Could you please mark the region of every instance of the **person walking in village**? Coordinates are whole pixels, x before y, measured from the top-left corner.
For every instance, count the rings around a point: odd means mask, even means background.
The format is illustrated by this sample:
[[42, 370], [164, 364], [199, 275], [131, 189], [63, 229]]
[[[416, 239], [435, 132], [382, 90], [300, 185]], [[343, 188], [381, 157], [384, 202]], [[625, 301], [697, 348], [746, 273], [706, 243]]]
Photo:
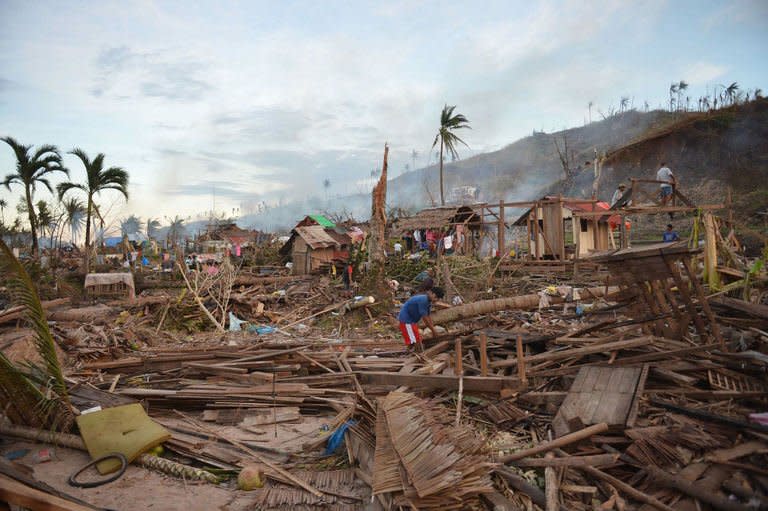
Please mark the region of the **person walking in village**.
[[441, 288], [436, 286], [427, 291], [423, 294], [418, 294], [413, 296], [404, 303], [398, 316], [400, 330], [402, 334], [406, 347], [409, 349], [415, 345], [421, 345], [422, 340], [419, 332], [418, 323], [423, 320], [425, 325], [430, 329], [433, 338], [437, 337], [437, 332], [430, 315], [432, 304], [444, 297], [444, 292]]
[[342, 279], [345, 289], [345, 290], [349, 290], [351, 286], [353, 270], [353, 266], [351, 262], [348, 262], [346, 265], [342, 275]]
[[402, 251], [403, 247], [399, 240], [394, 243], [394, 255], [399, 258], [402, 257]]

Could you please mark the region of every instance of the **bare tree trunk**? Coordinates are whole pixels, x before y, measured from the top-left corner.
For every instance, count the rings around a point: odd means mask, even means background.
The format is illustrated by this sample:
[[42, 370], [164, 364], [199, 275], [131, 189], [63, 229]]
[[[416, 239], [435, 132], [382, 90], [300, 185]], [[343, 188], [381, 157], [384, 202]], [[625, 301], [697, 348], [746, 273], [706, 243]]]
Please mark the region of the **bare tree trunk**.
[[371, 227], [371, 231], [369, 245], [369, 261], [374, 265], [380, 265], [383, 267], [385, 259], [385, 251], [386, 205], [388, 154], [388, 147], [385, 143], [382, 171], [378, 182], [374, 188], [372, 194], [372, 214], [370, 223]]
[[371, 266], [360, 285], [365, 292], [376, 296], [377, 301], [385, 306], [391, 303], [392, 293], [385, 280], [385, 254], [386, 204], [388, 153], [388, 147], [385, 143], [382, 171], [378, 182], [372, 192], [372, 213], [370, 223], [370, 235], [367, 239], [368, 245], [368, 260]]
[[89, 193], [88, 200], [87, 208], [86, 225], [85, 242], [84, 253], [84, 258], [85, 274], [89, 273], [90, 267], [90, 258], [91, 232], [91, 216], [93, 212], [93, 202], [92, 197]]
[[439, 172], [440, 188], [440, 192], [441, 206], [445, 206], [444, 193], [444, 189], [443, 166], [443, 141], [441, 137], [440, 154], [440, 163]]
[[28, 218], [30, 223], [30, 227], [32, 238], [32, 255], [36, 258], [39, 254], [39, 250], [38, 246], [37, 233], [36, 216], [31, 194], [29, 187], [26, 187], [25, 194], [25, 198], [27, 203], [28, 211]]

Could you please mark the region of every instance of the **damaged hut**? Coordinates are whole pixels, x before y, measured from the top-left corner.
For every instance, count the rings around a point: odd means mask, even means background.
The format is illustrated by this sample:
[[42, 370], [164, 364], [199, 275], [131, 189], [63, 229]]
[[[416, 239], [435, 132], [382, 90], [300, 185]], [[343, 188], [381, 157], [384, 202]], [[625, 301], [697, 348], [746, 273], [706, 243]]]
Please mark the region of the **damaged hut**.
[[453, 253], [465, 255], [476, 255], [482, 246], [483, 226], [483, 219], [474, 206], [447, 206], [424, 209], [412, 216], [398, 219], [393, 225], [392, 236], [402, 238], [405, 242], [407, 251], [418, 250], [422, 248], [428, 248], [433, 252], [434, 246], [424, 247], [419, 245], [433, 243], [437, 246], [439, 240], [450, 238], [451, 247], [444, 243], [445, 251], [453, 250]]
[[546, 196], [534, 203], [534, 205], [515, 221], [513, 226], [527, 226], [528, 254], [531, 259], [546, 259], [565, 260], [577, 258], [590, 254], [591, 252], [609, 249], [611, 244], [611, 225], [613, 218], [608, 216], [580, 217], [579, 212], [607, 211], [611, 207], [606, 203], [595, 200], [570, 198], [555, 196]]
[[283, 257], [292, 261], [292, 273], [296, 276], [325, 271], [333, 264], [342, 265], [349, 257], [349, 251], [351, 243], [351, 237], [342, 229], [332, 228], [319, 225], [296, 226], [292, 231], [290, 238], [280, 249], [280, 253]]

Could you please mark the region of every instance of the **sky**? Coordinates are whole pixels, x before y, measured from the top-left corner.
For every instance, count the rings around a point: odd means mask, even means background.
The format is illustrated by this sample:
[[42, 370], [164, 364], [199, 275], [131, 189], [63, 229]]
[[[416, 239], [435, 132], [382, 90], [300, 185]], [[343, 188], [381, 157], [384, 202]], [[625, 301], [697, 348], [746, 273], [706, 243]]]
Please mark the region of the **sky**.
[[[460, 147], [461, 158], [498, 149], [536, 130], [553, 131], [584, 124], [590, 114], [594, 121], [628, 96], [636, 108], [657, 108], [668, 100], [669, 83], [686, 80], [692, 99], [713, 91], [719, 84], [738, 83], [742, 89], [768, 89], [768, 0], [712, 1], [647, 0], [565, 1], [288, 1], [90, 1], [0, 0], [0, 137], [11, 136], [26, 145], [54, 144], [64, 152], [78, 146], [92, 156], [104, 152], [106, 165], [123, 167], [130, 173], [129, 202], [108, 191], [99, 200], [116, 219], [132, 214], [145, 218], [195, 217], [212, 210], [225, 215], [248, 213], [260, 200], [272, 204], [327, 194], [336, 197], [368, 190], [371, 170], [380, 167], [385, 141], [390, 145], [390, 176], [405, 172], [406, 166], [420, 168], [435, 162], [432, 146], [443, 104], [456, 105], [473, 126], [460, 134], [470, 147]], [[0, 177], [14, 171], [13, 152], [0, 142]], [[78, 159], [66, 153], [64, 159], [73, 181], [84, 181], [84, 171]], [[11, 204], [4, 215], [11, 216], [21, 188], [0, 189], [0, 196]], [[49, 192], [39, 188], [35, 199], [51, 199]]]

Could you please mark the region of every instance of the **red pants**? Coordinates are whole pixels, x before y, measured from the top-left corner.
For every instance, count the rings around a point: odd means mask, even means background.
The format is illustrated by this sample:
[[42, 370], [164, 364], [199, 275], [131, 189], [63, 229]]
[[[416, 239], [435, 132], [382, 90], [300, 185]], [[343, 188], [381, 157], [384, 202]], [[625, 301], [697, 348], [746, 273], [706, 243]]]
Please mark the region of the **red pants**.
[[419, 329], [417, 324], [413, 323], [406, 323], [400, 322], [399, 326], [405, 343], [406, 345], [410, 345], [418, 343], [421, 343], [421, 339]]

